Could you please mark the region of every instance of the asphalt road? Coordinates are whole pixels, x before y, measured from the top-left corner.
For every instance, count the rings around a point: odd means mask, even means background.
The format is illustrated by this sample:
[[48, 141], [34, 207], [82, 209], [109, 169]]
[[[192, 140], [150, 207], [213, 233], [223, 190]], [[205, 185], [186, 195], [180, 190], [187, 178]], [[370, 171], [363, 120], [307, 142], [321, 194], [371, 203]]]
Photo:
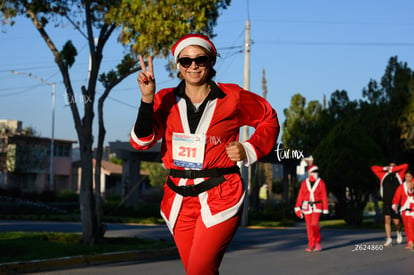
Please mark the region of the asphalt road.
[[[405, 244], [395, 244], [391, 247], [383, 247], [384, 237], [384, 232], [380, 230], [353, 230], [321, 229], [323, 250], [319, 252], [305, 253], [306, 243], [306, 230], [303, 223], [295, 227], [281, 229], [255, 228], [239, 228], [239, 229], [224, 258], [220, 270], [220, 274], [236, 275], [283, 274], [304, 274], [308, 275], [319, 274], [414, 274], [414, 253], [405, 249]], [[35, 274], [145, 274], [151, 275], [172, 274], [186, 274], [178, 257], [163, 257], [159, 256], [151, 259], [95, 265], [43, 272]], [[129, 236], [152, 237], [165, 239], [170, 238], [167, 228], [163, 226], [110, 225], [107, 232], [108, 236], [118, 236], [122, 234]], [[62, 232], [73, 232], [66, 230], [80, 228], [80, 224], [54, 223], [41, 223], [50, 231], [57, 231], [54, 229], [62, 228]], [[15, 225], [20, 228], [28, 226], [26, 231], [31, 231], [41, 225], [19, 223]], [[0, 222], [0, 231], [9, 231], [13, 223]], [[29, 230], [29, 226], [33, 227]]]

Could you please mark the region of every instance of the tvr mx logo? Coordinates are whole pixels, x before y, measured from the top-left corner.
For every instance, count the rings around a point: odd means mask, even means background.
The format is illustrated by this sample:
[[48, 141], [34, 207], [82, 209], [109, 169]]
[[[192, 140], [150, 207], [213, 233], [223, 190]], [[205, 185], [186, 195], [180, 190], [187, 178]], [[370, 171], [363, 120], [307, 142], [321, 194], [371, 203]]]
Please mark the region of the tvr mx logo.
[[280, 148], [280, 143], [277, 144], [276, 154], [279, 162], [283, 159], [299, 159], [297, 160], [304, 158], [304, 156], [303, 151], [299, 150], [283, 149]]

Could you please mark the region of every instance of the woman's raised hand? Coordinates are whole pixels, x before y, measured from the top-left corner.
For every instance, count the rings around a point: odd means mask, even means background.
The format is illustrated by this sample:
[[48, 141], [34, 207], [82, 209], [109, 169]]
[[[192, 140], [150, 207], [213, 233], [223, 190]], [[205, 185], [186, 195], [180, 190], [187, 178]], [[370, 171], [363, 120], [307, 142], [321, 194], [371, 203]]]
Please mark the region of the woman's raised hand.
[[148, 71], [147, 69], [142, 56], [140, 55], [139, 54], [139, 59], [141, 67], [141, 71], [138, 74], [137, 80], [142, 96], [142, 101], [148, 103], [153, 103], [155, 92], [155, 79], [153, 70], [153, 66], [152, 57], [148, 57]]

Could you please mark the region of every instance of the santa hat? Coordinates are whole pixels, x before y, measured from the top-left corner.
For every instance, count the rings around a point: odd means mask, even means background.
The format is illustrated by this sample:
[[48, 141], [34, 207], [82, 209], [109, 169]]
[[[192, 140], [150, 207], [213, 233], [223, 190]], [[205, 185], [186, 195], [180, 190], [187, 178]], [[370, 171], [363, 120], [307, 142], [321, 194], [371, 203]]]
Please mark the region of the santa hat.
[[308, 169], [308, 173], [315, 172], [319, 171], [318, 170], [318, 166], [314, 165], [311, 165]]
[[177, 62], [179, 53], [186, 47], [191, 45], [195, 45], [200, 46], [206, 49], [210, 52], [215, 56], [218, 54], [214, 45], [209, 39], [207, 36], [200, 34], [188, 34], [186, 35], [185, 35], [178, 41], [172, 46], [172, 54], [174, 57], [176, 62]]

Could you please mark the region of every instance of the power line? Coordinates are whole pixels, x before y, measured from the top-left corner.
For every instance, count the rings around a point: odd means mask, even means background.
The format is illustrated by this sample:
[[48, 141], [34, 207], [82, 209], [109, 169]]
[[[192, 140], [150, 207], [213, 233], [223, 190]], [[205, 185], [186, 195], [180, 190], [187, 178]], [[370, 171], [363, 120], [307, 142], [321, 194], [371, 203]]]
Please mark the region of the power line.
[[283, 45], [306, 45], [310, 46], [314, 45], [317, 46], [321, 45], [334, 46], [386, 46], [390, 46], [394, 47], [397, 46], [406, 47], [410, 47], [414, 46], [414, 42], [340, 42], [318, 41], [259, 41], [255, 44], [260, 44]]
[[23, 89], [25, 90], [31, 88], [36, 88], [42, 85], [36, 84], [38, 85], [28, 86], [30, 87], [26, 86], [15, 87], [7, 88], [0, 88], [0, 91], [6, 91], [15, 90], [19, 90]]
[[[52, 65], [42, 66], [29, 67], [13, 68], [16, 70], [29, 70], [31, 71], [36, 70], [51, 69], [55, 69], [57, 68], [55, 63], [50, 64]], [[104, 59], [102, 62], [102, 64], [112, 63], [118, 61], [119, 63], [120, 58], [116, 58], [112, 59]], [[89, 63], [87, 62], [78, 62], [74, 64], [77, 65], [86, 65]], [[9, 73], [11, 69], [2, 69], [1, 71], [0, 69], [0, 73], [4, 73], [5, 72]], [[12, 64], [8, 66], [15, 66], [15, 64]]]
[[[19, 68], [14, 69], [16, 70], [38, 70], [43, 69], [56, 68], [56, 65], [51, 65], [47, 66], [43, 66], [31, 67]], [[0, 73], [4, 73], [5, 72], [9, 73], [10, 71], [10, 69], [6, 69], [4, 70], [0, 70]]]
[[4, 94], [0, 94], [0, 97], [3, 97], [14, 96], [29, 92], [33, 91], [34, 88], [37, 88], [43, 85], [35, 85], [37, 86], [33, 86], [21, 91], [10, 93]]
[[242, 49], [243, 49], [243, 45], [238, 45], [240, 46], [233, 46], [225, 47], [217, 48], [218, 51], [223, 50], [221, 51], [225, 50], [223, 51], [227, 50]]
[[137, 106], [135, 105], [130, 104], [122, 101], [118, 99], [111, 97], [108, 96], [108, 99], [110, 99], [122, 105], [133, 108], [133, 109], [137, 109]]
[[333, 25], [385, 25], [406, 26], [413, 26], [414, 22], [373, 22], [353, 21], [355, 22], [349, 21], [341, 21], [319, 20], [301, 20], [279, 19], [271, 19], [262, 18], [258, 19], [250, 19], [255, 22], [273, 23], [294, 24], [305, 24], [307, 25], [312, 24]]

